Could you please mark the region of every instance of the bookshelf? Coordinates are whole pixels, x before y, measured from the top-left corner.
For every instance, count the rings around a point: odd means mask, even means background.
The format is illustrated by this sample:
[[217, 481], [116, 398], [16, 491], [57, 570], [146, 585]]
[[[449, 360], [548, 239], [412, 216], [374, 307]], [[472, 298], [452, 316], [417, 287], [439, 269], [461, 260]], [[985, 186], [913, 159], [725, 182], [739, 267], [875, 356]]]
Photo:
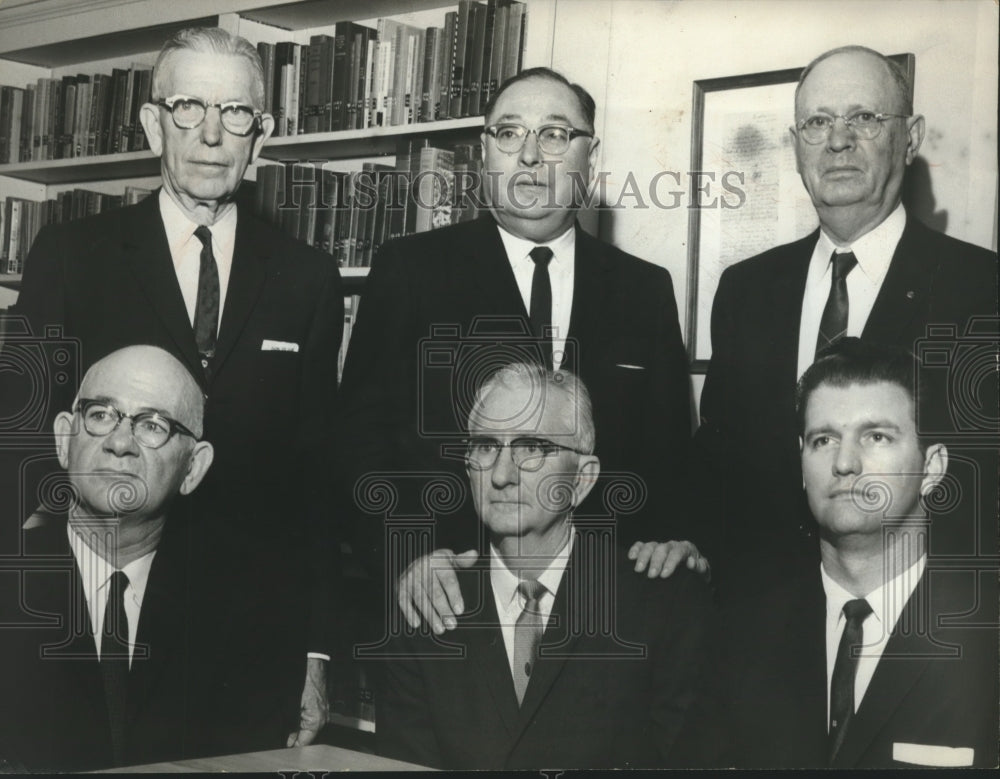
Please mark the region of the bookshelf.
[[[24, 0], [0, 4], [0, 84], [22, 86], [39, 78], [59, 78], [77, 73], [110, 72], [111, 68], [150, 67], [163, 40], [177, 30], [197, 25], [218, 25], [257, 44], [288, 41], [306, 45], [313, 35], [333, 35], [335, 22], [354, 21], [374, 28], [381, 16], [417, 26], [441, 26], [445, 13], [456, 8], [458, 0], [187, 0]], [[397, 142], [410, 137], [429, 137], [434, 145], [477, 142], [482, 122], [481, 115], [464, 118], [275, 137], [269, 139], [257, 164], [248, 171], [247, 180], [255, 180], [258, 165], [294, 161], [321, 163], [326, 169], [358, 169], [364, 161], [394, 164]], [[148, 150], [61, 159], [25, 161], [0, 165], [0, 200], [8, 196], [46, 200], [75, 185], [120, 192], [128, 185], [157, 186], [160, 162]], [[523, 68], [551, 63], [557, 0], [525, 0], [531, 22], [525, 27]], [[357, 293], [363, 286], [366, 268], [341, 268], [348, 290]], [[20, 279], [11, 274], [0, 280], [8, 287], [16, 287]]]

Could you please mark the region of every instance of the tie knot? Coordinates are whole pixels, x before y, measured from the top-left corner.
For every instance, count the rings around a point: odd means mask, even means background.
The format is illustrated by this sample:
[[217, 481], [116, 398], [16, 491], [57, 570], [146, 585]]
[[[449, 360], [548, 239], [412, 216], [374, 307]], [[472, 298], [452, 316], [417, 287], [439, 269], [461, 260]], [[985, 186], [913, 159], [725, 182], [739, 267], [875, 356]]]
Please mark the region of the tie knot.
[[845, 278], [857, 264], [857, 259], [853, 252], [840, 253], [834, 252], [832, 259], [834, 280]]
[[533, 602], [537, 602], [540, 597], [547, 591], [547, 588], [537, 580], [531, 579], [521, 579], [516, 587], [518, 591], [527, 603]]
[[204, 247], [209, 247], [211, 244], [212, 234], [209, 228], [203, 225], [197, 227], [193, 234], [201, 241]]
[[849, 601], [844, 604], [843, 610], [848, 622], [856, 623], [863, 622], [866, 617], [872, 613], [872, 609], [867, 600], [862, 598]]
[[116, 570], [109, 578], [109, 584], [112, 592], [122, 592], [127, 588], [130, 582], [127, 574], [120, 570]]
[[538, 266], [545, 268], [547, 267], [553, 256], [552, 250], [546, 246], [536, 246], [529, 254], [533, 262]]

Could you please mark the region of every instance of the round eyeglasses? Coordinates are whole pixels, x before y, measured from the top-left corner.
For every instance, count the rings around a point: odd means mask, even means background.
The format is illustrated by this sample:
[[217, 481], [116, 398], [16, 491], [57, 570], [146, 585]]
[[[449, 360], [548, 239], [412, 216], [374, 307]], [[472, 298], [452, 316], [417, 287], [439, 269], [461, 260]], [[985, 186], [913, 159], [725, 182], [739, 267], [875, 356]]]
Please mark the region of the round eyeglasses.
[[122, 419], [129, 419], [132, 435], [140, 445], [152, 449], [157, 449], [165, 445], [173, 435], [180, 434], [189, 436], [197, 440], [197, 436], [182, 424], [158, 412], [142, 412], [132, 415], [124, 414], [107, 401], [81, 398], [77, 404], [76, 411], [81, 415], [84, 428], [88, 434], [97, 437], [108, 435], [117, 429]]
[[195, 129], [206, 119], [208, 108], [219, 108], [222, 125], [227, 132], [244, 138], [254, 132], [259, 125], [263, 113], [256, 110], [251, 106], [237, 102], [231, 102], [211, 104], [198, 98], [181, 95], [177, 95], [156, 101], [156, 105], [163, 107], [170, 111], [175, 126], [181, 129]]
[[546, 125], [533, 129], [517, 123], [502, 123], [485, 127], [484, 132], [494, 138], [499, 151], [508, 154], [518, 153], [523, 147], [529, 134], [534, 133], [541, 152], [552, 155], [561, 155], [567, 152], [572, 141], [578, 137], [594, 138], [593, 132], [580, 130], [564, 125]]
[[513, 462], [519, 470], [531, 472], [540, 470], [549, 456], [560, 451], [569, 451], [581, 454], [587, 454], [573, 447], [561, 445], [546, 439], [534, 437], [519, 437], [505, 443], [491, 437], [476, 437], [466, 440], [465, 460], [473, 470], [483, 471], [491, 469], [496, 463], [502, 450], [506, 447], [510, 449]]
[[815, 114], [797, 123], [796, 127], [803, 140], [809, 144], [816, 145], [824, 142], [830, 136], [837, 119], [842, 119], [846, 127], [853, 131], [858, 138], [864, 140], [874, 140], [881, 132], [883, 123], [887, 120], [893, 118], [907, 118], [911, 116], [887, 113], [877, 113], [870, 111], [860, 110], [847, 115], [832, 116], [827, 114]]

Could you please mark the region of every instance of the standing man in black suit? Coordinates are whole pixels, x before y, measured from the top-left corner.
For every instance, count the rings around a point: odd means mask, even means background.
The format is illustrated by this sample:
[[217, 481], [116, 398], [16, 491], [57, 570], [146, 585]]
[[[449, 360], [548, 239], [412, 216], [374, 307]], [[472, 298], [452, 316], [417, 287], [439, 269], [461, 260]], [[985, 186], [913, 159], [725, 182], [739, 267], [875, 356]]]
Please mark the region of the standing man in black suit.
[[[819, 217], [820, 229], [804, 239], [778, 247], [728, 268], [721, 277], [712, 312], [712, 355], [701, 399], [701, 424], [695, 438], [697, 502], [692, 511], [713, 519], [718, 535], [710, 552], [714, 570], [737, 587], [745, 575], [785, 575], [791, 562], [815, 562], [814, 528], [802, 500], [794, 418], [794, 388], [820, 347], [844, 334], [912, 349], [930, 325], [950, 325], [961, 339], [972, 316], [997, 314], [997, 255], [930, 230], [904, 209], [900, 199], [904, 172], [917, 154], [924, 136], [924, 117], [913, 114], [909, 83], [897, 65], [873, 50], [852, 46], [825, 52], [803, 70], [795, 95], [795, 125], [791, 128], [799, 172]], [[981, 495], [987, 518], [996, 513]]]
[[217, 647], [207, 640], [198, 610], [211, 591], [204, 575], [197, 574], [187, 546], [197, 531], [176, 502], [199, 486], [213, 459], [212, 445], [202, 439], [204, 399], [195, 379], [175, 358], [157, 347], [136, 346], [122, 349], [97, 362], [87, 373], [71, 411], [58, 413], [54, 425], [59, 463], [68, 473], [71, 499], [59, 515], [33, 516], [23, 532], [23, 554], [3, 575], [0, 645], [0, 753], [7, 769], [79, 771], [204, 755], [216, 723], [207, 718]]
[[693, 684], [700, 664], [709, 590], [695, 573], [682, 569], [667, 581], [635, 576], [621, 569], [632, 567], [623, 547], [616, 548], [610, 528], [572, 519], [575, 511], [599, 478], [600, 461], [594, 454], [595, 430], [590, 397], [582, 382], [570, 373], [554, 372], [536, 364], [512, 364], [487, 377], [472, 406], [465, 458], [476, 514], [488, 533], [489, 549], [479, 567], [459, 572], [461, 591], [468, 608], [444, 639], [417, 630], [398, 637], [386, 662], [389, 682], [379, 703], [377, 731], [382, 750], [391, 756], [442, 769], [647, 768], [669, 766], [671, 750], [693, 700]]
[[914, 357], [905, 351], [848, 338], [828, 350], [803, 374], [798, 391], [802, 473], [809, 506], [819, 528], [820, 565], [798, 578], [788, 571], [788, 580], [769, 590], [755, 582], [723, 613], [713, 661], [706, 665], [706, 694], [700, 699], [690, 732], [680, 738], [686, 749], [699, 753], [697, 764], [747, 768], [881, 768], [911, 766], [996, 766], [998, 754], [997, 558], [986, 564], [969, 557], [937, 559], [928, 552], [928, 528], [949, 516], [929, 515], [927, 508], [944, 504], [933, 494], [946, 477], [949, 461], [948, 447], [919, 435]]
[[333, 438], [337, 355], [342, 334], [343, 301], [337, 269], [325, 255], [287, 237], [235, 203], [235, 197], [248, 165], [256, 159], [275, 122], [263, 109], [264, 81], [259, 58], [252, 44], [217, 27], [182, 30], [164, 44], [154, 68], [151, 100], [139, 112], [151, 148], [161, 161], [162, 189], [138, 205], [42, 230], [28, 256], [17, 310], [38, 337], [54, 325], [79, 343], [83, 369], [121, 346], [145, 342], [167, 349], [199, 377], [208, 398], [204, 429], [216, 447], [216, 467], [196, 498], [214, 510], [212, 531], [236, 543], [232, 553], [271, 575], [254, 577], [256, 588], [243, 594], [255, 607], [260, 624], [257, 643], [243, 652], [259, 661], [260, 712], [275, 721], [246, 727], [248, 749], [309, 743], [326, 720], [326, 666], [333, 642], [331, 616], [338, 550], [330, 538], [333, 519], [325, 490], [333, 475], [327, 453]]
[[[639, 512], [618, 517], [618, 533], [628, 541], [687, 537], [682, 503], [690, 432], [689, 379], [671, 280], [666, 270], [640, 260], [586, 234], [575, 220], [594, 175], [600, 141], [594, 135], [595, 103], [587, 91], [548, 68], [534, 68], [507, 81], [488, 102], [483, 133], [484, 191], [490, 213], [475, 221], [402, 239], [383, 246], [373, 263], [347, 357], [342, 390], [345, 413], [344, 485], [353, 504], [355, 482], [369, 472], [382, 472], [407, 473], [448, 470], [460, 486], [460, 463], [441, 458], [442, 444], [460, 439], [476, 384], [497, 366], [533, 355], [540, 363], [576, 371], [591, 389], [596, 424], [602, 432], [596, 448], [607, 471], [624, 474]], [[410, 621], [419, 621], [417, 610], [441, 631], [462, 608], [445, 594], [458, 595], [451, 569], [473, 558], [444, 550], [433, 565], [409, 569], [399, 598]], [[434, 546], [462, 550], [478, 545], [473, 529], [451, 517], [437, 517]], [[357, 541], [380, 570], [384, 565], [383, 515], [364, 515]], [[687, 556], [689, 566], [705, 565], [691, 543], [679, 542], [671, 548], [664, 568], [669, 572]], [[606, 515], [609, 509], [593, 498], [583, 510]], [[648, 545], [638, 565], [645, 566], [651, 557]], [[410, 505], [415, 516], [425, 510]]]

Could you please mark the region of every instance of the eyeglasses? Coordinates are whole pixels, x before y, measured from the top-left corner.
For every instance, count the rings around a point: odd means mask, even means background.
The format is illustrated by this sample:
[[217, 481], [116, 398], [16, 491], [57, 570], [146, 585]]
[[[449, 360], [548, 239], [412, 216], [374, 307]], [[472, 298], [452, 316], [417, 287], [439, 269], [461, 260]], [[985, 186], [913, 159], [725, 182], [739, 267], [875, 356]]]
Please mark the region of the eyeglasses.
[[467, 440], [465, 457], [468, 464], [474, 470], [483, 471], [491, 469], [496, 463], [502, 449], [509, 448], [513, 462], [519, 470], [531, 472], [540, 470], [549, 456], [559, 451], [568, 451], [584, 454], [581, 450], [536, 437], [518, 437], [505, 444], [491, 437], [475, 437]]
[[123, 418], [131, 421], [131, 433], [139, 444], [150, 449], [157, 449], [165, 445], [173, 435], [180, 434], [189, 436], [197, 440], [197, 436], [182, 424], [157, 412], [143, 412], [133, 415], [125, 414], [106, 401], [80, 398], [75, 409], [81, 415], [85, 431], [92, 436], [106, 436], [116, 430]]
[[572, 141], [578, 137], [594, 138], [594, 133], [562, 125], [545, 125], [531, 130], [524, 125], [513, 123], [504, 123], [485, 127], [484, 132], [494, 138], [499, 151], [508, 154], [518, 153], [523, 147], [529, 134], [535, 133], [539, 148], [546, 154], [561, 155], [567, 152]]
[[846, 127], [852, 130], [859, 139], [872, 140], [881, 133], [883, 121], [893, 118], [909, 118], [911, 115], [903, 115], [860, 110], [847, 115], [832, 116], [827, 114], [815, 114], [797, 123], [796, 128], [804, 141], [813, 145], [823, 143], [831, 134], [837, 119], [842, 119]]
[[208, 109], [214, 107], [219, 109], [222, 126], [232, 134], [243, 137], [252, 134], [258, 126], [263, 113], [256, 110], [251, 106], [237, 102], [210, 104], [198, 98], [181, 95], [177, 95], [156, 101], [156, 105], [163, 107], [170, 111], [175, 126], [181, 129], [196, 129], [206, 118]]

